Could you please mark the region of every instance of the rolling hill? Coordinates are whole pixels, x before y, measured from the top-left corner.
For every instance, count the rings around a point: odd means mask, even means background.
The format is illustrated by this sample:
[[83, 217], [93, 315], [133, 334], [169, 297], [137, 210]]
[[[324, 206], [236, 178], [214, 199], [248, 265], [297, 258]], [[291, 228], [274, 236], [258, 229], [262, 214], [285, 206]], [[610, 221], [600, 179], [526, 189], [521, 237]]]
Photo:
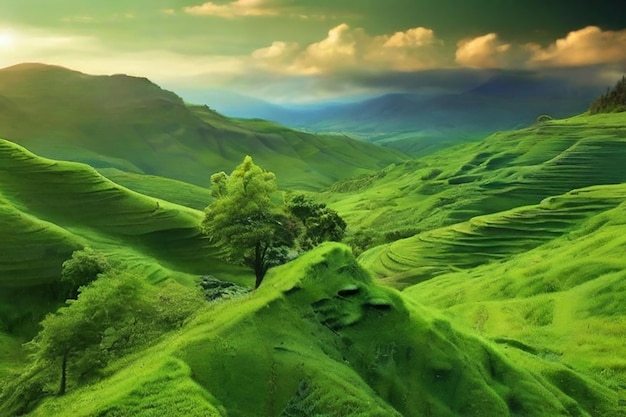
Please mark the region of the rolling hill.
[[359, 262], [387, 285], [402, 289], [404, 297], [444, 312], [448, 318], [514, 352], [522, 351], [577, 370], [615, 390], [626, 382], [625, 357], [626, 314], [620, 301], [626, 297], [624, 251], [626, 231], [626, 132], [626, 113], [591, 116], [587, 115], [533, 126], [522, 130], [498, 133], [477, 144], [442, 152], [420, 161], [389, 168], [378, 175], [354, 179], [336, 185], [335, 207], [347, 216], [349, 224], [368, 225], [375, 231], [388, 230], [387, 235], [378, 238], [392, 240], [360, 254]]
[[570, 369], [532, 354], [501, 349], [458, 329], [437, 313], [413, 303], [397, 292], [375, 285], [344, 246], [327, 243], [298, 260], [271, 271], [264, 286], [250, 296], [210, 305], [193, 321], [155, 346], [125, 360], [122, 366], [113, 366], [99, 383], [71, 390], [68, 395], [45, 400], [30, 416], [121, 416], [179, 415], [194, 416], [284, 416], [294, 417], [316, 415], [351, 416], [478, 416], [491, 415], [540, 416], [618, 416], [611, 391]]
[[210, 174], [224, 170], [228, 172], [249, 154], [262, 166], [271, 166], [283, 188], [314, 189], [326, 186], [339, 179], [374, 171], [405, 158], [402, 154], [342, 136], [319, 136], [292, 130], [261, 120], [237, 120], [226, 118], [204, 106], [189, 106], [173, 93], [162, 89], [146, 79], [123, 75], [91, 76], [59, 67], [39, 64], [22, 64], [0, 70], [0, 136], [12, 140], [45, 157], [87, 163], [97, 169], [115, 169], [136, 174], [165, 177], [204, 187], [208, 185]]
[[539, 204], [544, 198], [561, 195], [575, 189], [596, 185], [617, 184], [626, 181], [626, 172], [623, 168], [626, 162], [626, 113], [576, 117], [536, 124], [524, 129], [497, 133], [478, 143], [464, 145], [412, 161], [390, 167], [376, 174], [348, 180], [336, 184], [323, 196], [355, 226], [353, 230], [366, 229], [385, 232], [388, 236], [379, 236], [380, 241], [390, 241], [466, 221], [473, 217], [507, 210], [522, 206]]
[[0, 220], [2, 237], [0, 241], [0, 320], [4, 329], [11, 331], [23, 328], [32, 329], [55, 302], [64, 301], [54, 289], [59, 279], [62, 263], [77, 249], [88, 246], [127, 264], [130, 268], [155, 284], [171, 277], [187, 284], [193, 283], [196, 276], [205, 273], [230, 276], [232, 271], [241, 274], [238, 269], [227, 266], [216, 260], [216, 252], [201, 234], [198, 227], [203, 214], [199, 211], [142, 195], [113, 183], [88, 166], [77, 163], [56, 161], [38, 157], [20, 146], [0, 138]]

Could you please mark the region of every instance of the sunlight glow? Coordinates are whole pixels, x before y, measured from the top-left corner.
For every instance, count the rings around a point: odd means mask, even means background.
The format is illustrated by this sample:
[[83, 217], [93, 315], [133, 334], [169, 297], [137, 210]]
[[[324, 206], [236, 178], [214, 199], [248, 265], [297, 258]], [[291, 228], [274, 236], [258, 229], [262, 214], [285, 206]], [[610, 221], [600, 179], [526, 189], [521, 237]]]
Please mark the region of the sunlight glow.
[[0, 33], [0, 48], [7, 49], [8, 49], [14, 46], [16, 42], [15, 37], [15, 36], [10, 33], [3, 32], [5, 33]]

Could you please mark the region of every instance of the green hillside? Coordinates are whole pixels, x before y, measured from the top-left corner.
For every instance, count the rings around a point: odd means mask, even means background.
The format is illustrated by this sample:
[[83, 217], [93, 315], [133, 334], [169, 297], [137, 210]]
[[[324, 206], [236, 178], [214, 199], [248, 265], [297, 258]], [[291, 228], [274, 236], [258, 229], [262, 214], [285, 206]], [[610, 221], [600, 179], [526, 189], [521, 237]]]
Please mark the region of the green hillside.
[[244, 298], [212, 304], [192, 322], [157, 345], [109, 368], [105, 379], [88, 387], [72, 389], [66, 396], [46, 400], [30, 416], [142, 416], [165, 415], [205, 416], [307, 416], [314, 415], [353, 416], [480, 416], [491, 415], [558, 416], [619, 415], [611, 391], [565, 367], [543, 360], [539, 356], [503, 350], [457, 329], [447, 320], [430, 310], [411, 303], [395, 291], [375, 285], [344, 246], [327, 244], [291, 263], [273, 270], [260, 290]]
[[549, 197], [537, 205], [525, 206], [493, 214], [474, 217], [468, 221], [420, 233], [412, 237], [376, 247], [366, 252], [359, 258], [361, 263], [394, 286], [402, 287], [430, 279], [443, 273], [464, 269], [468, 269], [487, 263], [509, 258], [514, 255], [522, 253], [549, 242], [575, 230], [582, 224], [589, 219], [622, 206], [626, 198], [626, 184], [608, 186], [600, 186], [575, 190], [561, 196]]
[[[497, 134], [479, 144], [442, 153], [432, 158], [388, 169], [375, 176], [338, 183], [335, 207], [343, 209], [347, 219], [371, 219], [370, 228], [386, 231], [392, 225], [410, 236], [399, 240], [389, 233], [386, 238], [394, 241], [370, 249], [359, 257], [360, 263], [388, 285], [404, 289], [403, 295], [421, 304], [443, 310], [449, 319], [485, 336], [508, 349], [514, 348], [578, 370], [615, 390], [626, 382], [625, 357], [626, 313], [620, 300], [625, 299], [623, 248], [626, 234], [626, 136], [624, 115], [583, 116], [532, 127], [524, 130]], [[371, 211], [365, 211], [369, 202]]]
[[[203, 187], [207, 186], [211, 173], [230, 170], [247, 155], [251, 155], [260, 165], [271, 167], [277, 174], [282, 187], [301, 189], [319, 189], [337, 180], [377, 170], [404, 158], [401, 153], [341, 136], [318, 136], [288, 129], [268, 122], [228, 119], [204, 106], [187, 106], [176, 94], [162, 89], [148, 80], [124, 75], [92, 76], [59, 67], [36, 64], [23, 64], [0, 70], [0, 136], [21, 144], [37, 154], [50, 158], [87, 163], [97, 169], [112, 168], [132, 173], [171, 178]], [[160, 188], [157, 184], [150, 187], [154, 190]]]
[[[485, 336], [504, 343], [510, 343], [587, 373], [613, 387], [626, 383], [626, 346], [624, 342], [626, 327], [626, 312], [623, 301], [626, 297], [626, 259], [623, 255], [626, 242], [626, 187], [620, 185], [580, 191], [622, 199], [620, 204], [601, 210], [579, 222], [566, 233], [528, 251], [517, 251], [499, 261], [487, 263], [474, 268], [464, 268], [438, 276], [407, 288], [404, 294], [414, 300], [444, 310], [457, 322], [461, 322]], [[528, 244], [529, 233], [519, 238], [520, 245]], [[507, 247], [507, 239], [501, 239], [502, 245]], [[541, 236], [542, 232], [535, 230], [535, 236]]]
[[442, 151], [418, 160], [405, 162], [372, 175], [344, 181], [332, 186], [323, 197], [345, 217], [349, 224], [358, 225], [353, 231], [360, 229], [382, 232], [381, 241], [391, 241], [418, 233], [466, 221], [476, 216], [503, 211], [522, 206], [538, 204], [547, 197], [563, 194], [575, 189], [596, 185], [626, 183], [626, 113], [589, 116], [583, 115], [569, 119], [548, 121], [520, 130], [497, 133], [480, 142]]
[[232, 271], [239, 271], [216, 261], [216, 253], [200, 233], [198, 226], [203, 214], [198, 211], [138, 194], [108, 180], [88, 166], [76, 163], [55, 161], [38, 157], [18, 145], [0, 138], [0, 234], [0, 320], [10, 330], [22, 320], [36, 323], [53, 303], [60, 301], [53, 285], [58, 281], [62, 262], [70, 257], [73, 250], [86, 246], [92, 247], [108, 255], [156, 283], [169, 278], [176, 278], [182, 282], [191, 283], [195, 275], [206, 273], [230, 275]]

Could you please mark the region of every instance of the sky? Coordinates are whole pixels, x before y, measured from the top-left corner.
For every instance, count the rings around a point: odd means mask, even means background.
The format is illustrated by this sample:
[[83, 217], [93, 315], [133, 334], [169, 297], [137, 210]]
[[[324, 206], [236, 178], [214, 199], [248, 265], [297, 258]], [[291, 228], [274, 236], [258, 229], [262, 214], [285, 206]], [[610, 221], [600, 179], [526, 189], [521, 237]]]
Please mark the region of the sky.
[[91, 74], [124, 73], [148, 78], [171, 89], [216, 89], [230, 90], [276, 102], [300, 102], [403, 91], [460, 89], [467, 88], [496, 73], [518, 73], [569, 78], [580, 84], [611, 85], [626, 72], [626, 8], [622, 0], [523, 0], [148, 0], [0, 0], [0, 68], [24, 62], [38, 62], [59, 65]]

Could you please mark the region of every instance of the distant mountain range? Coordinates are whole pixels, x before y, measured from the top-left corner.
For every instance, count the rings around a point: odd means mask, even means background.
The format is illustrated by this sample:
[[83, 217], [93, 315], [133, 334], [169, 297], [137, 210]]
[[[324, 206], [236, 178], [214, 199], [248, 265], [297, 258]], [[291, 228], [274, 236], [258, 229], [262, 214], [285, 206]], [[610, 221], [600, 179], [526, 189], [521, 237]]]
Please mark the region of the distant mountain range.
[[476, 87], [455, 93], [392, 93], [350, 102], [325, 102], [303, 105], [282, 106], [251, 97], [226, 91], [180, 91], [181, 95], [190, 102], [207, 104], [221, 113], [234, 117], [257, 117], [275, 121], [285, 125], [313, 132], [339, 132], [370, 141], [382, 143], [416, 155], [423, 154], [458, 142], [481, 138], [495, 131], [523, 127], [533, 123], [540, 114], [548, 114], [556, 118], [568, 117], [584, 112], [592, 101], [601, 91], [592, 86], [582, 87], [564, 79], [554, 78], [539, 78], [521, 74], [498, 73]]

